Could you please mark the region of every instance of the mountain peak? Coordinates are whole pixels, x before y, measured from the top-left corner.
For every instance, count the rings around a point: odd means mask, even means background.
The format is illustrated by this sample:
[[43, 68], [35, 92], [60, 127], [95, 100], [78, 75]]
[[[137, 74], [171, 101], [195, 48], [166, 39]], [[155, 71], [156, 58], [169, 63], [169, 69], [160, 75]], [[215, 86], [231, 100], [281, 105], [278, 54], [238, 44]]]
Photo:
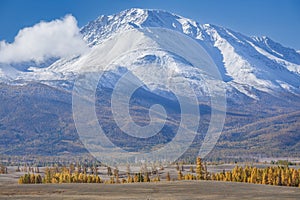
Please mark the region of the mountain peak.
[[165, 14], [169, 15], [178, 16], [178, 15], [172, 13], [165, 10], [159, 9], [149, 9], [135, 8], [131, 8], [120, 12], [114, 15], [123, 15], [135, 17], [141, 16], [143, 15], [148, 17], [148, 16], [152, 17], [150, 16]]
[[106, 33], [119, 32], [119, 31], [145, 27], [156, 27], [169, 29], [178, 31], [186, 34], [193, 37], [197, 37], [201, 33], [201, 28], [200, 24], [193, 20], [185, 18], [181, 16], [162, 10], [148, 9], [132, 8], [123, 11], [117, 14], [107, 16], [103, 15], [99, 17], [95, 20], [89, 23], [81, 29], [81, 33], [83, 34], [84, 38], [91, 46], [99, 43], [99, 42], [107, 37]]

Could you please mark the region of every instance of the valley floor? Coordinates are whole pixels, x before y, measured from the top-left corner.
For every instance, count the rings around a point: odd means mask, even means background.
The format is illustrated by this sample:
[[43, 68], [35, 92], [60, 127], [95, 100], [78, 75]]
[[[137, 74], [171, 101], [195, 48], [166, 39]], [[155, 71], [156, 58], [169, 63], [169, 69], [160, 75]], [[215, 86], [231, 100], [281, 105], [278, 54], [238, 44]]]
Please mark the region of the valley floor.
[[37, 199], [149, 199], [147, 200], [154, 199], [298, 199], [300, 195], [300, 188], [260, 185], [240, 183], [226, 182], [202, 181], [161, 182], [157, 183], [144, 183], [122, 184], [109, 185], [103, 184], [51, 184], [31, 185], [5, 184], [1, 180], [0, 185], [0, 199], [28, 199], [32, 200]]

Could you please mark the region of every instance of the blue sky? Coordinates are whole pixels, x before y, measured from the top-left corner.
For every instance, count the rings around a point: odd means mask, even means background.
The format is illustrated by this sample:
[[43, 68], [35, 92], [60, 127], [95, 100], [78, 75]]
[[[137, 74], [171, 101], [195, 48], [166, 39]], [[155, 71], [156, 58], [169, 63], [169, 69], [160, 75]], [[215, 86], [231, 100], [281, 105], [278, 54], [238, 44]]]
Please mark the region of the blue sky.
[[0, 0], [0, 40], [12, 41], [20, 29], [25, 27], [32, 26], [42, 20], [49, 21], [54, 19], [61, 18], [67, 14], [71, 14], [77, 19], [79, 26], [83, 26], [88, 22], [103, 14], [113, 14], [126, 9], [134, 7], [142, 8], [163, 9], [195, 20], [201, 23], [209, 23], [226, 27], [247, 35], [268, 36], [286, 46], [300, 50], [300, 0], [204, 0], [114, 0], [19, 0]]

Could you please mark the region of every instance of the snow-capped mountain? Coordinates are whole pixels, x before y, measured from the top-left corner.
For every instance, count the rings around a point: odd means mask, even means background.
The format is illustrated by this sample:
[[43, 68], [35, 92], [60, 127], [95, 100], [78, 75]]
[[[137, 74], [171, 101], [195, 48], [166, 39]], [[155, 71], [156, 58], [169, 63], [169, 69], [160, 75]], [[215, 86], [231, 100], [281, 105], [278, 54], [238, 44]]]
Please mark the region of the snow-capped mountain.
[[[214, 77], [206, 76], [204, 69], [191, 63], [182, 56], [175, 53], [178, 46], [166, 42], [169, 38], [168, 32], [158, 32], [156, 36], [149, 34], [138, 34], [144, 29], [153, 27], [166, 29], [185, 34], [203, 47], [213, 60], [218, 68], [223, 82], [227, 89], [229, 96], [238, 92], [252, 98], [257, 99], [259, 91], [275, 95], [280, 92], [287, 92], [300, 95], [300, 55], [296, 50], [284, 47], [267, 37], [249, 37], [229, 29], [209, 24], [200, 24], [192, 20], [164, 11], [159, 10], [129, 9], [114, 15], [100, 17], [81, 28], [82, 38], [90, 45], [90, 50], [83, 55], [59, 59], [47, 67], [31, 67], [24, 71], [19, 71], [8, 66], [1, 67], [0, 74], [1, 80], [6, 82], [19, 80], [32, 81], [41, 81], [47, 84], [56, 85], [71, 83], [78, 75], [93, 71], [106, 71], [107, 73], [102, 84], [112, 88], [116, 80], [122, 73], [120, 67], [130, 71], [135, 75], [152, 91], [159, 94], [164, 94], [168, 91], [160, 81], [159, 73], [167, 73], [168, 78], [172, 78], [178, 82], [187, 82], [196, 92], [197, 96], [207, 96], [208, 92], [203, 79], [214, 81]], [[127, 50], [133, 47], [137, 49], [129, 55], [119, 57], [117, 63], [107, 68], [99, 64], [108, 51], [110, 55], [122, 53], [122, 49]], [[105, 44], [116, 35], [129, 30], [136, 30], [136, 37], [125, 38], [122, 42], [115, 42], [120, 46], [104, 48]], [[150, 64], [165, 66], [163, 69], [147, 70], [146, 66]], [[192, 52], [191, 47], [185, 46], [185, 52]], [[169, 41], [180, 41], [179, 37], [175, 36]], [[140, 72], [132, 71], [139, 67], [141, 68]], [[221, 84], [215, 81], [216, 87]]]
[[[130, 9], [114, 15], [101, 16], [80, 29], [81, 36], [90, 48], [84, 54], [60, 58], [51, 58], [39, 64], [33, 62], [8, 64], [0, 63], [0, 151], [2, 155], [62, 155], [71, 153], [86, 152], [76, 128], [73, 105], [77, 80], [83, 78], [84, 88], [97, 84], [99, 72], [103, 72], [99, 89], [92, 95], [95, 100], [95, 109], [99, 123], [103, 129], [117, 146], [123, 146], [130, 150], [135, 151], [159, 147], [173, 139], [182, 118], [181, 105], [179, 101], [174, 100], [174, 91], [184, 97], [196, 94], [199, 100], [200, 120], [189, 120], [188, 124], [199, 123], [196, 139], [191, 146], [192, 152], [197, 153], [207, 131], [211, 126], [212, 121], [222, 121], [219, 114], [223, 111], [220, 105], [226, 101], [222, 101], [218, 107], [213, 107], [213, 94], [218, 94], [221, 89], [226, 88], [227, 106], [225, 123], [221, 137], [212, 155], [223, 158], [236, 158], [263, 155], [271, 157], [294, 156], [299, 157], [300, 139], [299, 135], [300, 103], [300, 52], [283, 46], [267, 37], [250, 37], [223, 27], [207, 24], [202, 24], [175, 14], [159, 10]], [[129, 137], [121, 131], [113, 116], [111, 98], [119, 80], [129, 74], [128, 82], [139, 80], [142, 86], [130, 97], [130, 115], [137, 124], [146, 125], [152, 120], [149, 111], [150, 106], [158, 104], [165, 108], [167, 115], [166, 125], [155, 137], [143, 138]], [[86, 111], [81, 115], [88, 119], [91, 112]], [[170, 91], [170, 83], [176, 86]], [[94, 124], [96, 121], [90, 120], [87, 124]], [[127, 122], [125, 116], [122, 121]]]

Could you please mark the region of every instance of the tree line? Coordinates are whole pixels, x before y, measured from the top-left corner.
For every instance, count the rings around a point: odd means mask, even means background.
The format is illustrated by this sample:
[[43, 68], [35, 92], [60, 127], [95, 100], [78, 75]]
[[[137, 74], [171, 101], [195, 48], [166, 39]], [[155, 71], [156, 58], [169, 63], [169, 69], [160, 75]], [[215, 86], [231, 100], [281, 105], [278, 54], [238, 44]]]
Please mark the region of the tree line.
[[[225, 171], [218, 173], [212, 173], [208, 172], [205, 162], [202, 162], [202, 159], [198, 157], [196, 160], [196, 170], [191, 165], [189, 172], [184, 172], [183, 166], [176, 165], [177, 173], [178, 171], [177, 179], [172, 179], [169, 172], [167, 172], [165, 180], [167, 181], [176, 180], [180, 181], [183, 180], [206, 180], [221, 181], [240, 182], [258, 184], [263, 184], [283, 186], [287, 186], [300, 187], [300, 169], [289, 168], [288, 166], [279, 166], [275, 167], [259, 168], [251, 166], [236, 166], [230, 171]], [[100, 183], [111, 184], [126, 183], [149, 182], [157, 182], [162, 180], [156, 169], [149, 173], [145, 168], [142, 172], [131, 175], [129, 167], [125, 176], [119, 177], [119, 171], [116, 167], [113, 171], [110, 167], [107, 167], [107, 174], [110, 178], [107, 180], [103, 180], [98, 174], [97, 166], [91, 169], [92, 173], [90, 175], [85, 168], [75, 170], [74, 166], [70, 165], [70, 167], [54, 168], [46, 168], [45, 170], [44, 177], [38, 174], [30, 173], [20, 177], [19, 182], [21, 184], [57, 183]]]
[[300, 187], [300, 169], [289, 168], [288, 166], [282, 166], [262, 168], [252, 167], [247, 166], [243, 167], [236, 166], [232, 171], [225, 172], [213, 174], [211, 176], [211, 180], [222, 181], [241, 182], [259, 184], [275, 185], [282, 186], [287, 186]]

